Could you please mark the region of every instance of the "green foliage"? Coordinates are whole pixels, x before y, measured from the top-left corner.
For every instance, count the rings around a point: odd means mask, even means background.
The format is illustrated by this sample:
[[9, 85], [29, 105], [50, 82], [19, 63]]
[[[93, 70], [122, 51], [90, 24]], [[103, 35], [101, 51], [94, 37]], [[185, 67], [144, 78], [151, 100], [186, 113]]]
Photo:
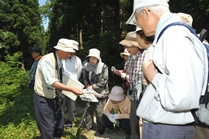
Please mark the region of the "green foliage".
[[0, 123], [0, 138], [5, 139], [31, 139], [39, 136], [40, 134], [35, 121], [35, 116], [34, 112], [32, 90], [29, 89], [29, 87], [18, 92], [16, 92], [15, 99], [9, 102], [10, 103], [5, 103], [2, 105], [0, 105], [1, 107]]
[[22, 87], [27, 85], [29, 78], [28, 74], [24, 69], [24, 65], [20, 62], [19, 61], [20, 57], [22, 57], [22, 53], [18, 52], [12, 56], [8, 55], [5, 57], [6, 61], [4, 62], [0, 61], [0, 72], [1, 70], [0, 79], [0, 104], [6, 103], [12, 101], [17, 96], [19, 91], [21, 91]]
[[[32, 60], [30, 52], [30, 49], [35, 46], [39, 46], [44, 49], [45, 49], [45, 43], [46, 45], [45, 39], [47, 40], [45, 36], [46, 35], [42, 26], [41, 25], [41, 16], [39, 12], [39, 8], [38, 1], [36, 0], [3, 0], [1, 1], [0, 2], [0, 21], [1, 19], [0, 26], [0, 44], [1, 54], [4, 55], [10, 54], [20, 51], [23, 55], [23, 59], [20, 60], [25, 64], [26, 69], [29, 69], [33, 61]], [[0, 60], [4, 60], [4, 56], [0, 56]]]
[[[117, 118], [113, 124], [115, 130], [116, 127], [119, 127], [119, 121], [118, 122]], [[112, 114], [116, 114], [115, 110], [112, 108], [110, 112]]]

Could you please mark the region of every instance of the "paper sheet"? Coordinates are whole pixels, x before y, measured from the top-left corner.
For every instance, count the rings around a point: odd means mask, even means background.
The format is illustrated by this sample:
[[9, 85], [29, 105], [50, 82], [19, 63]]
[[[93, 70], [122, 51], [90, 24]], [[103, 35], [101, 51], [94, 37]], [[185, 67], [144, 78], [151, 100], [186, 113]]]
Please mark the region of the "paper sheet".
[[94, 102], [98, 102], [98, 99], [94, 96], [98, 94], [98, 93], [91, 89], [92, 90], [83, 89], [83, 95], [80, 95], [80, 98], [84, 101]]
[[[75, 79], [67, 77], [66, 75], [63, 75], [63, 84], [64, 84], [71, 87], [80, 88], [78, 89], [83, 90], [84, 86], [82, 83]], [[77, 99], [77, 95], [76, 95], [72, 92], [63, 90], [62, 93], [68, 97], [75, 101]]]

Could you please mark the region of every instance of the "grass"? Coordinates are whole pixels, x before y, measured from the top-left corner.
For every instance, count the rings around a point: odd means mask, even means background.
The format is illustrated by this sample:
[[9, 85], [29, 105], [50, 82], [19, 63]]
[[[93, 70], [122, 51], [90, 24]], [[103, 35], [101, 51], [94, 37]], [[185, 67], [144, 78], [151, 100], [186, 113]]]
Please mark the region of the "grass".
[[[0, 104], [0, 138], [3, 139], [39, 139], [40, 137], [40, 133], [36, 124], [35, 117], [35, 112], [33, 104], [33, 91], [27, 88], [21, 92], [14, 100], [13, 102], [9, 102], [8, 104]], [[67, 130], [61, 139], [86, 139], [93, 138], [93, 133], [91, 132], [85, 132], [81, 129], [79, 136], [75, 136], [76, 131], [81, 119], [82, 114], [85, 107], [85, 103], [79, 99], [78, 98], [76, 105], [80, 106], [79, 107], [78, 111], [75, 116], [75, 123], [73, 128], [73, 132]]]

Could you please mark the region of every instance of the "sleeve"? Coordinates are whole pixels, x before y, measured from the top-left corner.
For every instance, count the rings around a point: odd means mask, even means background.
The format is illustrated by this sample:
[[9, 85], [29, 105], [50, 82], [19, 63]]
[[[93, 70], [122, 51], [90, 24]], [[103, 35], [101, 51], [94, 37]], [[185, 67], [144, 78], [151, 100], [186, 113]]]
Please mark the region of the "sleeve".
[[104, 107], [103, 112], [108, 118], [108, 114], [109, 115], [112, 108], [113, 108], [113, 104], [110, 99], [108, 99]]
[[52, 63], [50, 59], [45, 57], [44, 59], [43, 57], [39, 63], [40, 65], [40, 72], [41, 72], [48, 87], [53, 89], [52, 85], [53, 85], [54, 82], [59, 81], [55, 76], [55, 70]]
[[89, 72], [88, 73], [84, 67], [82, 70], [83, 78], [84, 87], [85, 86], [89, 84], [89, 83], [87, 79], [89, 77], [87, 75]]
[[100, 89], [101, 87], [105, 87], [108, 82], [108, 69], [107, 65], [104, 64], [101, 75], [98, 82], [93, 84], [92, 83], [92, 88], [96, 90], [96, 89]]
[[[202, 92], [202, 88], [204, 83], [204, 63], [200, 59], [195, 51], [193, 42], [194, 40], [191, 41], [190, 38], [181, 34], [173, 34], [173, 38], [170, 34], [164, 34], [164, 39], [162, 39], [159, 45], [155, 46], [154, 55], [153, 59], [155, 64], [159, 69], [162, 73], [156, 74], [152, 82], [152, 83], [156, 90], [156, 94], [155, 95], [156, 99], [160, 100], [162, 105], [165, 110], [172, 111], [183, 111], [193, 109], [199, 107], [199, 101], [200, 93]], [[172, 30], [176, 33], [177, 31]], [[171, 37], [166, 37], [169, 36]], [[199, 47], [201, 46], [196, 46]]]
[[78, 79], [81, 77], [82, 71], [83, 66], [81, 61], [80, 58], [77, 57], [77, 65], [78, 63], [77, 68], [77, 75]]

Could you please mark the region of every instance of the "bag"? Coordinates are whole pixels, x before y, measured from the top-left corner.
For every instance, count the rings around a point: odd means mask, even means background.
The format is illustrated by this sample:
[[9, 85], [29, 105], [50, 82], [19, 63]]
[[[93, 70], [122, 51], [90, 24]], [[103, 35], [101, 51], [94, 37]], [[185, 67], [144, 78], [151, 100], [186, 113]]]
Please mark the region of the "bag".
[[[199, 109], [191, 110], [195, 120], [195, 125], [196, 125], [209, 128], [209, 96], [208, 85], [205, 91], [205, 95], [200, 97], [200, 102]], [[161, 36], [168, 27], [179, 25], [179, 26], [183, 26], [190, 30], [192, 34], [194, 34], [204, 45], [206, 49], [208, 61], [209, 59], [209, 44], [205, 43], [204, 40], [206, 37], [208, 33], [208, 31], [204, 29], [201, 30], [199, 37], [196, 32], [192, 27], [185, 23], [181, 22], [175, 22], [170, 24], [169, 24], [160, 32], [156, 42], [160, 39]], [[209, 73], [208, 76], [207, 84], [209, 85]], [[208, 70], [209, 68], [209, 61], [208, 63]]]

